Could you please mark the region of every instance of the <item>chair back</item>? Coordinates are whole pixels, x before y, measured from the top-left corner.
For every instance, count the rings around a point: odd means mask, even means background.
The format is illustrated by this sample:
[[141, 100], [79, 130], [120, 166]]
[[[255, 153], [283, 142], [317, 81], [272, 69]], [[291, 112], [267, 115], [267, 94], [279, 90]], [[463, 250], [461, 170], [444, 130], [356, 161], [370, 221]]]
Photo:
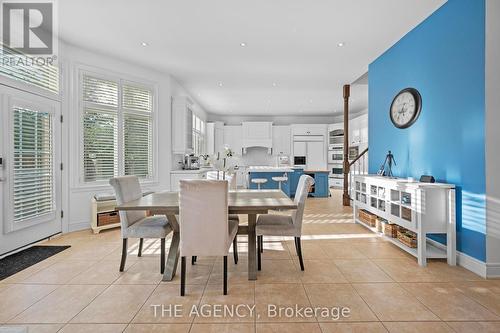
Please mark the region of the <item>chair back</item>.
[[301, 232], [305, 204], [309, 191], [310, 187], [315, 183], [314, 179], [310, 176], [306, 175], [302, 175], [300, 176], [296, 192], [294, 199], [295, 204], [299, 207], [292, 213], [292, 218], [295, 229], [299, 232]]
[[230, 243], [229, 236], [228, 213], [228, 182], [223, 180], [180, 180], [179, 207], [180, 247], [180, 252], [181, 256], [223, 256], [227, 255]]
[[227, 180], [229, 183], [229, 190], [236, 190], [237, 188], [236, 178], [236, 174], [233, 174], [225, 173], [221, 171], [211, 171], [207, 172], [207, 179], [212, 180]]
[[[138, 199], [142, 197], [142, 192], [139, 181], [137, 176], [122, 176], [120, 177], [116, 177], [109, 180], [110, 185], [114, 188], [117, 204], [120, 205], [124, 203]], [[133, 224], [147, 216], [145, 211], [137, 211], [119, 211], [120, 218], [122, 239], [124, 238], [126, 233], [126, 229]]]

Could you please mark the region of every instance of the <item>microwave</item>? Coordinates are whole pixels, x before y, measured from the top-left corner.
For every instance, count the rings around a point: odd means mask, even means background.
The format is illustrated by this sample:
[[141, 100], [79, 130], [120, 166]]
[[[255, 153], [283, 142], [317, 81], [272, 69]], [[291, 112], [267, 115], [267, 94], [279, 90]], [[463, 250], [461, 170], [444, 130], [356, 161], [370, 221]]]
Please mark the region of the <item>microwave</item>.
[[342, 163], [343, 161], [343, 150], [339, 149], [334, 149], [336, 150], [329, 150], [328, 153], [328, 163]]
[[294, 166], [306, 166], [306, 156], [294, 156]]
[[343, 178], [343, 168], [342, 164], [336, 164], [338, 165], [332, 166], [330, 168], [330, 177], [335, 178]]

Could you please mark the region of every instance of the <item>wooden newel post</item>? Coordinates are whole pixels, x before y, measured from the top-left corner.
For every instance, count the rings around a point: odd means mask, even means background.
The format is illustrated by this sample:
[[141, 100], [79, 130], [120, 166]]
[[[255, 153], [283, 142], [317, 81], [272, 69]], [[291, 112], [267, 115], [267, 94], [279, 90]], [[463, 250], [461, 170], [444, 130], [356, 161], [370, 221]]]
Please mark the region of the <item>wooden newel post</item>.
[[350, 198], [348, 192], [348, 187], [349, 185], [348, 180], [350, 168], [348, 156], [349, 146], [349, 105], [350, 89], [350, 85], [343, 85], [344, 110], [344, 135], [343, 158], [343, 173], [344, 177], [343, 182], [343, 206], [350, 206]]

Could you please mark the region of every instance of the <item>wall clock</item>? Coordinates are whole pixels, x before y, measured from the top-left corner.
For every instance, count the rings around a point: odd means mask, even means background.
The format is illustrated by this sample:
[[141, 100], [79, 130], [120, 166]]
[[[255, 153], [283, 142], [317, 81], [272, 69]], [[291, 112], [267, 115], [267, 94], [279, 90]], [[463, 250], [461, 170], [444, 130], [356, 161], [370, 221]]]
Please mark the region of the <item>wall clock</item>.
[[402, 90], [395, 96], [393, 100], [389, 111], [391, 120], [395, 127], [402, 129], [407, 128], [414, 124], [421, 112], [422, 101], [420, 93], [414, 88], [407, 88]]

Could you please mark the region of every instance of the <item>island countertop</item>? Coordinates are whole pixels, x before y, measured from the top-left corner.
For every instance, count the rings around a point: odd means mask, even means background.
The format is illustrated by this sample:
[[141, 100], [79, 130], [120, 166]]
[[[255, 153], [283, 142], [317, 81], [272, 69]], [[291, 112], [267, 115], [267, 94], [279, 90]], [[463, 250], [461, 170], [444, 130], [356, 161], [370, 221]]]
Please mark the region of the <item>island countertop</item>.
[[263, 166], [248, 166], [247, 168], [247, 172], [263, 172], [261, 173], [268, 172], [294, 172], [294, 169], [290, 167], [281, 167]]

